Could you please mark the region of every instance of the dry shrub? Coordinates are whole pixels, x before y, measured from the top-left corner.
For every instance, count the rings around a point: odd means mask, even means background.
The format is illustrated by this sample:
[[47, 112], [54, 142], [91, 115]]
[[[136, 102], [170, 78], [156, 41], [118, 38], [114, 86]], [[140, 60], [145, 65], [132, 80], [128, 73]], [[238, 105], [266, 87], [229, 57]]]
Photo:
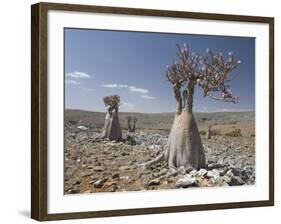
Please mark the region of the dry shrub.
[[232, 131], [225, 134], [225, 136], [230, 137], [242, 137], [241, 129], [236, 129]]
[[72, 125], [76, 125], [78, 122], [74, 120], [69, 120], [68, 122]]
[[211, 130], [211, 135], [213, 136], [217, 136], [222, 135], [220, 130], [216, 129], [212, 129], [214, 130]]
[[206, 130], [201, 130], [199, 131], [200, 135], [206, 135]]

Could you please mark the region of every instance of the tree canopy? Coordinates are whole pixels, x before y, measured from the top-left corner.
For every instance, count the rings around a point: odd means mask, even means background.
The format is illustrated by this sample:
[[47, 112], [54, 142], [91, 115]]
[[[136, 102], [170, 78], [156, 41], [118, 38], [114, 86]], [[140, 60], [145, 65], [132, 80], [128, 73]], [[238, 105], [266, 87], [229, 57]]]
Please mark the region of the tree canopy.
[[[184, 44], [183, 47], [177, 44], [178, 52], [177, 51], [178, 61], [174, 60], [172, 64], [167, 66], [166, 78], [174, 85], [175, 95], [176, 99], [182, 101], [184, 105], [187, 98], [193, 98], [194, 88], [195, 84], [201, 87], [204, 97], [208, 96], [216, 100], [220, 100], [224, 102], [238, 103], [239, 97], [232, 94], [230, 82], [231, 82], [230, 76], [231, 72], [242, 62], [235, 58], [233, 52], [229, 52], [227, 56], [225, 57], [222, 52], [215, 54], [208, 47], [206, 50], [206, 54], [200, 55], [197, 53], [191, 52], [187, 44]], [[186, 85], [185, 89], [181, 94], [180, 89]]]

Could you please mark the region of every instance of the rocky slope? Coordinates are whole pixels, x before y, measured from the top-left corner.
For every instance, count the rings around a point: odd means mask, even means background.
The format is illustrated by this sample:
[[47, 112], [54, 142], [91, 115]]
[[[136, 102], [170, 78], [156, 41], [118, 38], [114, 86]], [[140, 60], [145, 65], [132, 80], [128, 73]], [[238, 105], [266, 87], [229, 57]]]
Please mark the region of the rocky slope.
[[65, 181], [65, 194], [82, 193], [126, 191], [134, 191], [160, 189], [169, 189], [193, 187], [227, 186], [248, 185], [255, 184], [255, 139], [254, 134], [245, 136], [219, 135], [214, 136], [210, 139], [206, 139], [202, 136], [204, 148], [208, 162], [208, 168], [199, 170], [186, 170], [181, 169], [177, 172], [170, 171], [165, 161], [157, 163], [149, 168], [145, 168], [140, 165], [155, 158], [162, 153], [168, 138], [168, 133], [159, 133], [144, 129], [142, 130], [138, 129], [136, 133], [132, 134], [123, 130], [124, 142], [118, 142], [103, 140], [99, 138], [101, 131], [100, 127], [92, 122], [84, 121], [79, 118], [75, 122], [71, 119], [65, 121]]

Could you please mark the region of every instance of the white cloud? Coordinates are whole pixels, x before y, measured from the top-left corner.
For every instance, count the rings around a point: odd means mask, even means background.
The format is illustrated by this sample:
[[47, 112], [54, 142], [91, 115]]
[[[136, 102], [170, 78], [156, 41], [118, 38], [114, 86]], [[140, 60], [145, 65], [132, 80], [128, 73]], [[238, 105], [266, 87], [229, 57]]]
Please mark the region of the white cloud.
[[141, 94], [140, 97], [146, 99], [151, 99], [149, 100], [155, 99], [155, 97], [148, 95], [149, 91], [148, 89], [141, 88], [134, 86], [132, 86], [124, 84], [119, 84], [113, 83], [111, 84], [103, 84], [102, 87], [111, 88], [124, 88], [129, 90], [130, 92], [135, 93]]
[[129, 86], [128, 85], [118, 84], [104, 84], [101, 86], [108, 88], [128, 88]]
[[108, 88], [127, 88], [130, 92], [139, 93], [145, 94], [149, 93], [149, 90], [143, 88], [139, 88], [135, 86], [131, 86], [124, 84], [118, 84], [115, 83], [111, 84], [104, 84], [101, 86]]
[[148, 95], [141, 95], [142, 98], [151, 100], [156, 99], [155, 97]]
[[75, 71], [74, 72], [66, 73], [65, 76], [67, 78], [79, 78], [81, 79], [90, 78], [92, 77], [88, 74], [83, 72]]
[[67, 84], [74, 85], [79, 85], [82, 83], [75, 80], [65, 80], [66, 85]]
[[149, 93], [149, 90], [141, 88], [140, 88], [133, 86], [129, 86], [129, 90], [132, 92], [135, 92], [144, 94]]

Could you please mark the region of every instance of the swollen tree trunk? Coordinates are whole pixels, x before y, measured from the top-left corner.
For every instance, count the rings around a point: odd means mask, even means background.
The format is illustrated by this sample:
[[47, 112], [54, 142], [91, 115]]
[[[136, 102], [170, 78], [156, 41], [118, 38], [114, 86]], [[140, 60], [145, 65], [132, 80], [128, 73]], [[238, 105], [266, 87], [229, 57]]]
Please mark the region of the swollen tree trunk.
[[167, 161], [170, 168], [176, 169], [183, 166], [186, 170], [190, 168], [197, 169], [204, 168], [206, 165], [205, 156], [202, 145], [200, 135], [198, 130], [197, 125], [192, 112], [192, 105], [193, 101], [194, 85], [188, 88], [189, 93], [188, 93], [186, 106], [181, 110], [179, 104], [181, 103], [177, 101], [177, 108], [174, 121], [172, 126], [168, 140], [167, 147], [165, 154], [165, 160]]
[[197, 169], [203, 168], [206, 166], [205, 161], [205, 155], [203, 149], [199, 132], [197, 126], [196, 122], [192, 113], [188, 112], [185, 108], [180, 115], [176, 115], [170, 133], [168, 141], [167, 150], [165, 153], [165, 159], [168, 163], [169, 167], [176, 169], [182, 166], [186, 168], [186, 169], [190, 168]]
[[135, 132], [137, 119], [138, 118], [129, 116], [127, 117], [128, 127], [128, 131], [131, 132]]
[[105, 118], [105, 123], [104, 128], [102, 134], [102, 138], [107, 138], [111, 140], [115, 140], [118, 141], [122, 140], [122, 132], [120, 126], [118, 115], [118, 111], [116, 111], [112, 112], [108, 111]]

